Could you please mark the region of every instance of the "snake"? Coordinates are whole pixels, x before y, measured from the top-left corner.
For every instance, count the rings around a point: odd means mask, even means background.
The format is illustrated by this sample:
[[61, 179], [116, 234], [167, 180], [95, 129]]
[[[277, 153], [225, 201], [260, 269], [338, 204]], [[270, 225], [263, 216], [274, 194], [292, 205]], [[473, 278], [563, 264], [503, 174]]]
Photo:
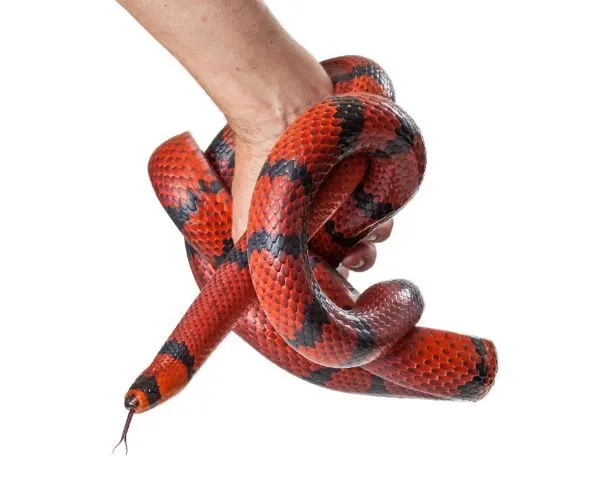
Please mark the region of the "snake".
[[392, 80], [376, 62], [361, 56], [341, 56], [321, 62], [333, 85], [333, 94], [310, 108], [289, 125], [270, 151], [257, 180], [252, 198], [246, 232], [235, 244], [232, 238], [232, 182], [235, 169], [235, 134], [227, 124], [203, 152], [187, 131], [166, 141], [153, 152], [147, 169], [157, 198], [184, 237], [187, 257], [200, 292], [149, 366], [134, 380], [123, 401], [129, 412], [120, 442], [125, 441], [132, 416], [157, 406], [180, 392], [231, 330], [269, 360], [295, 376], [322, 387], [343, 392], [405, 398], [478, 401], [492, 388], [497, 370], [497, 352], [491, 340], [417, 325], [425, 305], [417, 286], [406, 280], [391, 280], [371, 286], [360, 295], [338, 271], [342, 259], [381, 224], [393, 217], [416, 194], [425, 173], [426, 151], [421, 132], [411, 117], [396, 104]]

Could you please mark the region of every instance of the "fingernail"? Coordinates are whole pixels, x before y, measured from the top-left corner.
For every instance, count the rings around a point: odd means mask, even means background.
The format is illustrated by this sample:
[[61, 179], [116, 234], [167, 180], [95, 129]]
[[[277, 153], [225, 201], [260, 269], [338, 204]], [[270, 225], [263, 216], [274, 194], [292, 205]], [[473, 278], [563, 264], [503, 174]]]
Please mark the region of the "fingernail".
[[377, 242], [378, 239], [378, 235], [376, 234], [371, 234], [363, 241], [371, 243], [376, 242]]
[[348, 268], [352, 269], [356, 269], [360, 268], [364, 266], [365, 262], [362, 258], [348, 258], [350, 259], [343, 260], [343, 265]]

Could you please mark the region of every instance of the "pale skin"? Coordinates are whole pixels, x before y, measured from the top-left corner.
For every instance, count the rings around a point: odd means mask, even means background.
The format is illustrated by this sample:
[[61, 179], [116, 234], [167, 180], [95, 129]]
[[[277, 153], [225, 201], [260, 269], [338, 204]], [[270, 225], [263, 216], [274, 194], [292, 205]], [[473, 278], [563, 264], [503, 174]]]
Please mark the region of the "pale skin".
[[[299, 114], [332, 93], [332, 84], [320, 64], [284, 30], [261, 0], [117, 0], [159, 42], [180, 61], [221, 110], [236, 135], [236, 167], [232, 186], [233, 206], [233, 236], [236, 241], [245, 231], [253, 188], [268, 153], [278, 137]], [[372, 266], [376, 257], [375, 243], [387, 239], [393, 227], [390, 220], [370, 235], [370, 241], [359, 243], [343, 261], [345, 267], [355, 271], [364, 271]]]

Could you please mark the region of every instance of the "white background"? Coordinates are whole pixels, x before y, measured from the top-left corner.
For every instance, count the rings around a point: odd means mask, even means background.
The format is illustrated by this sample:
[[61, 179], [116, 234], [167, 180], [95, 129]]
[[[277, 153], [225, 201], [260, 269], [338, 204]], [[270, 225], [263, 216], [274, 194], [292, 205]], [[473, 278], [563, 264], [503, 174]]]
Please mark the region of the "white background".
[[598, 288], [599, 140], [598, 14], [592, 2], [288, 1], [269, 1], [282, 23], [319, 59], [355, 52], [376, 59], [394, 79], [399, 102], [421, 126], [428, 149], [428, 170], [421, 192], [397, 218], [396, 229], [372, 272], [351, 278], [360, 289], [383, 279], [405, 276], [419, 285], [428, 304], [421, 324], [493, 338], [499, 351], [500, 369], [494, 390], [478, 404], [383, 399], [334, 393], [300, 381], [274, 366], [233, 335], [227, 338], [183, 393], [166, 404], [133, 420], [129, 456], [109, 454], [124, 422], [123, 392], [152, 358], [197, 293], [178, 232], [156, 201], [145, 172], [148, 155], [163, 139], [189, 128], [204, 147], [224, 123], [220, 113], [182, 68], [113, 1], [3, 2], [0, 8], [1, 91], [0, 96], [1, 185], [0, 332], [2, 336], [0, 454], [7, 460], [0, 471], [2, 498], [117, 498], [480, 499], [541, 497], [598, 498]]

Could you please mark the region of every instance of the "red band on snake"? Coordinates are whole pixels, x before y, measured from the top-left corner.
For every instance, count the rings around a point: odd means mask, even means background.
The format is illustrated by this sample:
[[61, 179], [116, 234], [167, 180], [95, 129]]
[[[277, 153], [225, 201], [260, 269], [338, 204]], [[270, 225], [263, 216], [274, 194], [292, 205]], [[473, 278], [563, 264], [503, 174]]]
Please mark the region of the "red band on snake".
[[334, 94], [305, 112], [281, 135], [268, 157], [254, 190], [247, 232], [235, 246], [231, 237], [231, 185], [235, 162], [233, 132], [226, 126], [203, 154], [188, 133], [169, 139], [154, 152], [148, 165], [152, 184], [160, 201], [185, 238], [188, 259], [201, 292], [148, 368], [138, 377], [125, 396], [125, 406], [132, 412], [142, 412], [163, 402], [181, 390], [231, 329], [259, 352], [290, 373], [324, 387], [347, 392], [414, 398], [479, 400], [491, 389], [497, 369], [496, 349], [490, 340], [416, 326], [424, 305], [418, 289], [408, 281], [394, 280], [373, 286], [361, 295], [335, 270], [341, 259], [376, 227], [399, 211], [417, 191], [425, 171], [425, 148], [419, 129], [408, 115], [394, 103], [393, 85], [384, 71], [370, 59], [354, 56], [331, 59], [322, 63], [334, 83]]

